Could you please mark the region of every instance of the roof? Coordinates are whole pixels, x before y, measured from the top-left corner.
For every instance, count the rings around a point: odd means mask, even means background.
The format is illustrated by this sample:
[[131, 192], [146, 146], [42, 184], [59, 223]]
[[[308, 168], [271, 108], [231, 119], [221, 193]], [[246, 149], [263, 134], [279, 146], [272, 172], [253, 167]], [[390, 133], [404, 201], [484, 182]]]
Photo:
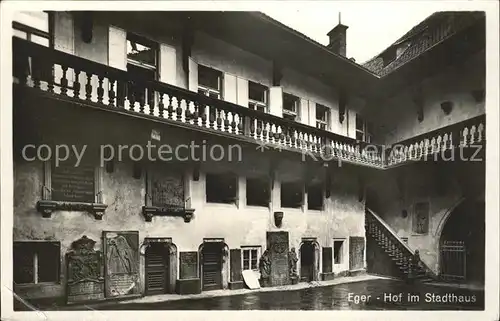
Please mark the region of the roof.
[[[455, 12], [436, 12], [414, 27], [382, 52], [361, 65], [379, 76], [386, 76], [438, 44], [449, 38], [460, 31], [470, 26], [480, 19], [484, 17], [484, 12], [453, 11]], [[389, 63], [384, 64], [384, 57]]]

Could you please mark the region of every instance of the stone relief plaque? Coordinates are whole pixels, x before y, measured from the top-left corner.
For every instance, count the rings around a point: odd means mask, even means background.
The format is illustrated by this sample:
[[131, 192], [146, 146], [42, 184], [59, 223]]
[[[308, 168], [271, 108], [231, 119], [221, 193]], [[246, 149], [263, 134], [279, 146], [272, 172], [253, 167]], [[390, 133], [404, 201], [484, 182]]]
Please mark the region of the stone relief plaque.
[[289, 245], [289, 237], [288, 232], [267, 232], [267, 246], [269, 253], [271, 263], [270, 284], [272, 286], [282, 285], [286, 285], [290, 283], [289, 274], [289, 263], [288, 259]]
[[190, 252], [180, 252], [180, 278], [183, 279], [197, 278], [198, 276], [198, 252], [194, 251]]
[[66, 254], [67, 270], [67, 294], [67, 304], [104, 299], [104, 279], [102, 273], [102, 252], [94, 250], [95, 241], [84, 236], [71, 244], [71, 250]]
[[95, 190], [94, 186], [95, 180], [94, 167], [87, 165], [80, 165], [76, 167], [72, 164], [62, 164], [57, 167], [52, 163], [51, 179], [52, 177], [52, 200], [59, 201], [84, 202], [89, 203], [95, 203]]
[[365, 242], [364, 237], [350, 237], [349, 240], [349, 269], [352, 270], [360, 269], [364, 268], [364, 256]]
[[121, 232], [114, 232], [104, 231], [103, 235], [105, 258], [105, 291], [106, 297], [115, 297], [139, 294], [139, 241], [138, 232], [134, 231]]
[[175, 206], [180, 207], [184, 207], [184, 181], [182, 171], [164, 170], [155, 169], [151, 171], [151, 192], [152, 206], [161, 207]]
[[427, 202], [419, 202], [414, 204], [414, 209], [412, 226], [413, 228], [413, 232], [419, 234], [426, 234], [428, 233], [429, 225], [429, 203]]

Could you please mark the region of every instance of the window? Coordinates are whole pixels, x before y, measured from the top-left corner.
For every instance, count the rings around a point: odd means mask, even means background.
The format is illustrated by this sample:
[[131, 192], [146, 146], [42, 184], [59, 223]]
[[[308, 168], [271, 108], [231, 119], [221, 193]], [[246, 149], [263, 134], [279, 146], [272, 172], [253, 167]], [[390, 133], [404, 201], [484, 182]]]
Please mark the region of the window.
[[294, 121], [298, 121], [299, 99], [299, 98], [290, 94], [284, 93], [283, 94], [283, 118], [288, 119]]
[[300, 208], [303, 204], [303, 184], [299, 182], [282, 182], [281, 187], [281, 207], [296, 208]]
[[222, 72], [205, 66], [199, 65], [198, 68], [198, 93], [217, 99], [221, 99], [222, 95]]
[[[129, 33], [127, 35], [127, 70], [129, 74], [131, 74], [132, 79], [153, 80], [157, 80], [158, 60], [158, 44], [142, 37]], [[134, 101], [146, 101], [150, 104], [154, 104], [154, 95], [144, 85], [128, 83], [128, 95], [134, 95]]]
[[323, 187], [321, 183], [320, 183], [309, 184], [308, 189], [307, 197], [308, 199], [308, 209], [313, 210], [323, 210]]
[[52, 241], [28, 241], [24, 242], [14, 242], [13, 247], [14, 284], [35, 284], [45, 282], [59, 282], [60, 260], [60, 242]]
[[263, 112], [267, 112], [268, 100], [268, 88], [260, 84], [249, 81], [249, 108], [255, 110]]
[[208, 173], [206, 176], [206, 198], [207, 202], [216, 203], [226, 203], [230, 204], [235, 202], [237, 199], [237, 191], [238, 179], [236, 175], [227, 173], [221, 174], [212, 174]]
[[359, 114], [356, 114], [356, 140], [365, 142], [370, 143], [372, 139], [372, 132], [371, 123], [366, 122]]
[[43, 11], [23, 11], [14, 13], [13, 30], [13, 35], [20, 38], [48, 47], [52, 47], [52, 17], [50, 13]]
[[343, 239], [341, 240], [334, 240], [333, 248], [334, 254], [334, 264], [343, 264], [344, 259], [343, 257], [344, 241]]
[[269, 179], [265, 178], [247, 178], [246, 183], [246, 193], [247, 205], [260, 206], [268, 207], [270, 200], [270, 184]]
[[328, 107], [318, 104], [316, 104], [316, 127], [323, 130], [328, 130], [329, 128], [330, 110]]
[[[53, 47], [53, 41], [52, 37], [53, 33], [52, 22], [53, 21], [52, 14], [44, 11], [24, 11], [20, 12], [15, 12], [12, 25], [13, 27], [13, 36], [19, 38], [47, 47]], [[53, 77], [53, 70], [52, 65], [43, 62], [36, 59], [36, 57], [29, 57], [27, 69], [29, 75], [34, 76], [39, 80], [47, 82]], [[22, 70], [23, 74], [26, 70]]]
[[242, 257], [242, 270], [253, 270], [257, 271], [258, 269], [258, 259], [259, 257], [260, 247], [242, 247], [243, 256]]

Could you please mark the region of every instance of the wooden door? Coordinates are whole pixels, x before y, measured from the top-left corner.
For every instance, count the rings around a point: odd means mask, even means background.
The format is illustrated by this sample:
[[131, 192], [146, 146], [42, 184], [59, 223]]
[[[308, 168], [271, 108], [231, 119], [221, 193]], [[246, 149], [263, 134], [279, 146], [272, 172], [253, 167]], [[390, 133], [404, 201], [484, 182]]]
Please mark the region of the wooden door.
[[204, 244], [202, 252], [202, 285], [203, 291], [207, 291], [211, 290], [222, 289], [222, 254], [223, 244], [218, 242], [216, 243], [208, 243]]
[[169, 279], [168, 270], [169, 272], [169, 260], [168, 249], [161, 244], [151, 244], [147, 249], [145, 254], [145, 258], [146, 284], [146, 295], [159, 294], [163, 294], [167, 292]]
[[301, 277], [301, 281], [309, 282], [314, 280], [314, 265], [315, 261], [314, 254], [314, 245], [310, 242], [306, 242], [302, 244], [300, 251], [301, 259], [301, 267], [300, 271]]

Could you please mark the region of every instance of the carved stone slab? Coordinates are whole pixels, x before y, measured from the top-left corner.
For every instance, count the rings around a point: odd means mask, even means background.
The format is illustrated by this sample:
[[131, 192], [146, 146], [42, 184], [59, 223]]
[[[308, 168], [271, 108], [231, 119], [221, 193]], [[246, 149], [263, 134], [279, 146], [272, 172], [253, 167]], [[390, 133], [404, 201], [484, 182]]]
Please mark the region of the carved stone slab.
[[139, 294], [139, 284], [140, 280], [139, 275], [139, 236], [137, 231], [123, 231], [115, 232], [103, 231], [103, 241], [105, 257], [105, 281], [106, 279], [105, 293], [107, 298], [114, 297], [120, 297]]
[[186, 279], [197, 278], [198, 276], [198, 252], [194, 251], [190, 252], [180, 252], [180, 279]]
[[281, 231], [279, 232], [267, 232], [267, 248], [269, 252], [271, 264], [270, 283], [271, 286], [287, 285], [290, 284], [288, 255], [289, 249], [289, 236], [288, 232]]
[[104, 299], [104, 279], [102, 273], [102, 252], [94, 250], [95, 241], [84, 236], [71, 244], [71, 250], [66, 254], [67, 270], [67, 277], [66, 300], [68, 304], [91, 301]]
[[350, 237], [349, 240], [349, 269], [352, 270], [360, 269], [364, 268], [364, 256], [365, 242], [364, 237]]

